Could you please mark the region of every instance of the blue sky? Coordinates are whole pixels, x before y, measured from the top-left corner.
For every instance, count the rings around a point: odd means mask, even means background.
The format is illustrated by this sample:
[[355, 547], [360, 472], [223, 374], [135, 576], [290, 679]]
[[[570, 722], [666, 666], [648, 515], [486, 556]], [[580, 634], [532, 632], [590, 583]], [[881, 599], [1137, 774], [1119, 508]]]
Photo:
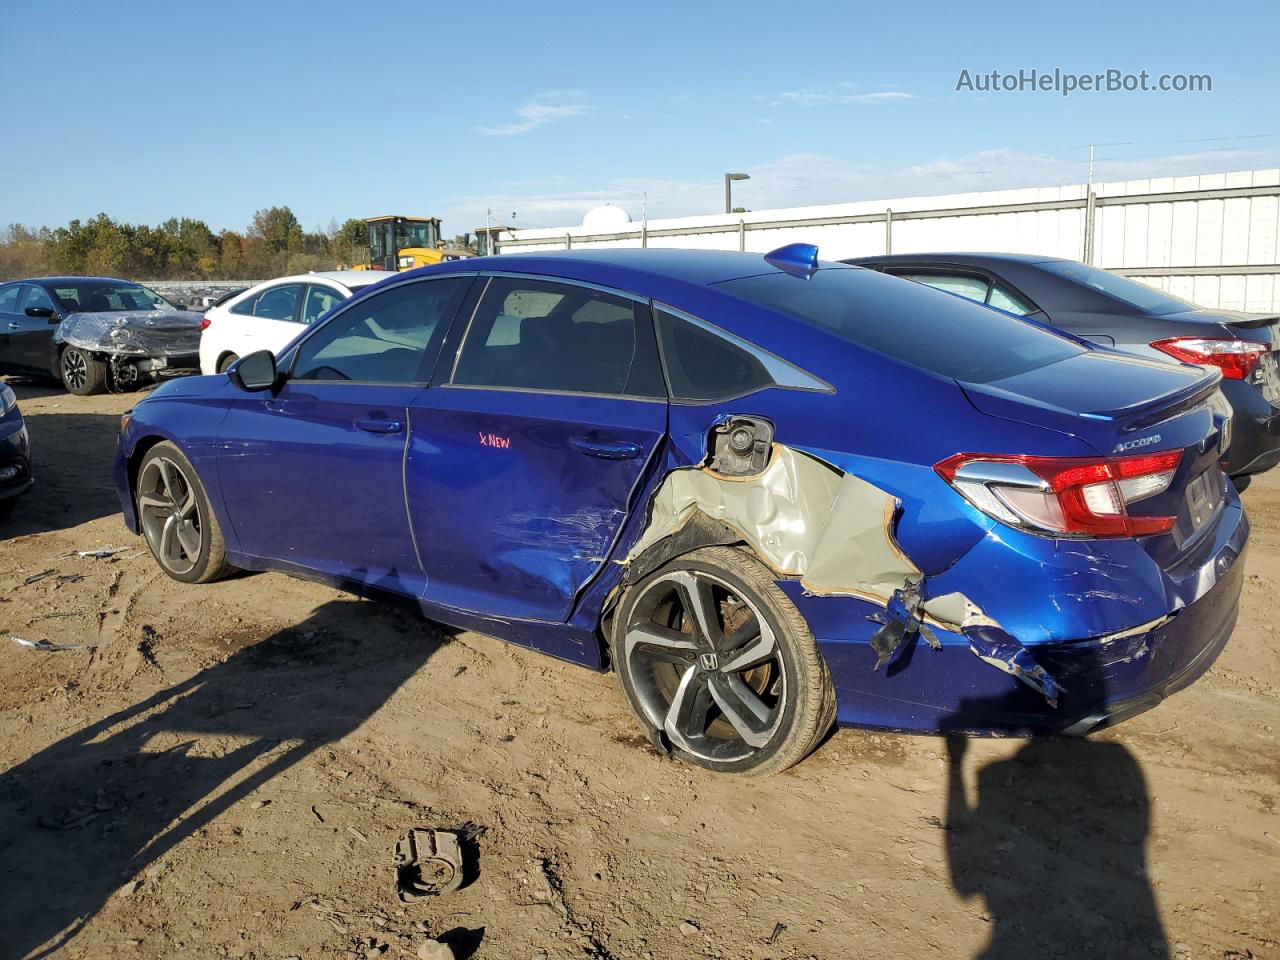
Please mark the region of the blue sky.
[[[572, 225], [596, 202], [619, 202], [638, 218], [642, 191], [651, 217], [717, 212], [722, 204], [722, 173], [739, 169], [753, 178], [736, 186], [736, 203], [753, 208], [1083, 181], [1088, 142], [1098, 142], [1099, 180], [1280, 166], [1280, 67], [1276, 53], [1280, 6], [1271, 2], [798, 4], [762, 3], [487, 3], [173, 2], [1, 2], [0, 115], [7, 119], [8, 149], [0, 152], [0, 222], [57, 225], [104, 211], [121, 220], [155, 223], [174, 215], [200, 217], [216, 228], [244, 228], [255, 208], [288, 203], [309, 229], [349, 217], [394, 212], [440, 214], [450, 235], [483, 224], [487, 207], [517, 226]], [[958, 74], [1033, 68], [1087, 73], [1108, 70], [1212, 74], [1211, 93], [976, 93], [955, 91]]]

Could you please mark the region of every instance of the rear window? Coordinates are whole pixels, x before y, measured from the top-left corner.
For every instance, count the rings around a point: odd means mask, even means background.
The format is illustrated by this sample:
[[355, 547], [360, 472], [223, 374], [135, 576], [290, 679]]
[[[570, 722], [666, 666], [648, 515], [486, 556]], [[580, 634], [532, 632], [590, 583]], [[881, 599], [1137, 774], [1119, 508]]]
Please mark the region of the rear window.
[[1162, 315], [1196, 309], [1195, 305], [1138, 282], [1096, 267], [1073, 261], [1046, 261], [1037, 265], [1048, 272], [1086, 286], [1129, 305], [1155, 315]]
[[717, 286], [735, 295], [904, 362], [956, 380], [980, 383], [1003, 379], [1083, 353], [1085, 348], [1034, 324], [965, 301], [918, 284], [863, 269], [821, 269], [807, 280], [783, 273], [769, 274], [723, 282]]

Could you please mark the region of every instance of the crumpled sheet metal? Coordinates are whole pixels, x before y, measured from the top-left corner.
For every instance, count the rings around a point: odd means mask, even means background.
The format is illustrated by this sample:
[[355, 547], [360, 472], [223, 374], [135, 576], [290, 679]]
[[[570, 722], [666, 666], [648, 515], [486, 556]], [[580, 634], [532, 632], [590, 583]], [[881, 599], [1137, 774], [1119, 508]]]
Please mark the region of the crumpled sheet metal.
[[[857, 597], [889, 606], [896, 592], [925, 580], [921, 572], [899, 546], [892, 532], [901, 502], [873, 484], [784, 445], [775, 443], [769, 465], [760, 474], [748, 477], [724, 477], [705, 467], [674, 470], [666, 477], [652, 499], [649, 524], [623, 561], [629, 564], [651, 547], [677, 531], [699, 511], [741, 533], [757, 555], [779, 575], [798, 578], [806, 591], [815, 595]], [[919, 607], [925, 619], [965, 637], [973, 654], [1043, 693], [1050, 704], [1055, 705], [1059, 686], [1034, 660], [1031, 654], [964, 594], [952, 593], [924, 600]], [[921, 622], [906, 624], [903, 636], [918, 631]], [[897, 644], [881, 657], [881, 664], [896, 652]]]
[[198, 354], [200, 335], [200, 315], [186, 311], [158, 311], [143, 311], [75, 313], [63, 319], [55, 331], [54, 341], [83, 349], [130, 357], [162, 357]]
[[873, 485], [783, 445], [775, 443], [770, 463], [762, 473], [751, 477], [723, 477], [706, 468], [674, 470], [668, 475], [653, 498], [649, 525], [625, 558], [628, 563], [684, 525], [698, 510], [740, 532], [771, 568], [781, 575], [800, 578], [806, 590], [821, 595], [851, 595], [884, 602], [909, 578], [918, 579], [922, 574], [898, 546], [890, 530], [899, 505], [896, 499]]

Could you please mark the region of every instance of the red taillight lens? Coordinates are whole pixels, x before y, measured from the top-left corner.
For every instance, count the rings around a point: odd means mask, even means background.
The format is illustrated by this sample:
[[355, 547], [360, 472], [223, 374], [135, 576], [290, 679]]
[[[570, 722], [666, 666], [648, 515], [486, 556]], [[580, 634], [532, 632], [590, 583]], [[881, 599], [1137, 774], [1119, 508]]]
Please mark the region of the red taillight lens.
[[200, 324], [200, 328], [202, 331], [208, 329], [211, 324], [210, 318], [206, 315], [201, 318]]
[[1122, 458], [1055, 458], [1013, 455], [957, 454], [938, 463], [934, 470], [976, 507], [1002, 522], [1040, 532], [1066, 536], [1104, 538], [1145, 536], [1169, 532], [1176, 519], [1171, 516], [1130, 516], [1128, 505], [1167, 490], [1180, 462], [1181, 450]]
[[1221, 370], [1224, 379], [1243, 380], [1250, 375], [1261, 356], [1268, 352], [1267, 346], [1258, 342], [1234, 339], [1213, 339], [1184, 337], [1153, 341], [1150, 346], [1187, 363], [1215, 367]]

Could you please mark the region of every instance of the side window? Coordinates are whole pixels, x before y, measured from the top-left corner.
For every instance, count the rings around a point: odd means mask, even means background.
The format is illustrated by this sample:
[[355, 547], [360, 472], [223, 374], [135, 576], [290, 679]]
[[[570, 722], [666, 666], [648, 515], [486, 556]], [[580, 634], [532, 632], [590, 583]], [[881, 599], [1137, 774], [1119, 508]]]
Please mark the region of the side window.
[[241, 315], [249, 316], [253, 315], [255, 305], [258, 298], [261, 294], [256, 294], [245, 297], [232, 306], [228, 308], [230, 313]]
[[1037, 312], [1037, 308], [1029, 304], [998, 282], [992, 285], [988, 302], [990, 306], [1021, 316], [1028, 316], [1033, 313]]
[[13, 284], [4, 287], [0, 287], [0, 312], [16, 313], [18, 297], [21, 290], [21, 286], [17, 284]]
[[690, 400], [728, 399], [772, 385], [774, 380], [762, 361], [743, 345], [738, 344], [707, 326], [695, 324], [686, 319], [660, 310], [658, 314], [658, 327], [672, 398]]
[[43, 307], [53, 310], [57, 309], [52, 299], [44, 288], [31, 284], [24, 284], [23, 293], [16, 311], [20, 313], [31, 307]]
[[898, 273], [897, 276], [941, 290], [958, 295], [979, 303], [985, 303], [987, 299], [989, 283], [981, 277], [952, 274]]
[[333, 288], [316, 285], [309, 285], [301, 317], [302, 324], [309, 325], [333, 307], [347, 298]]
[[549, 281], [499, 277], [490, 280], [467, 334], [452, 382], [461, 385], [650, 397], [666, 397], [648, 305], [583, 286]]
[[264, 290], [258, 297], [253, 311], [255, 316], [274, 320], [293, 321], [301, 289], [301, 284], [289, 284]]
[[379, 294], [361, 300], [323, 324], [299, 346], [291, 373], [293, 379], [347, 381], [390, 384], [426, 383], [448, 326], [473, 278], [469, 277], [447, 277], [402, 284]]

